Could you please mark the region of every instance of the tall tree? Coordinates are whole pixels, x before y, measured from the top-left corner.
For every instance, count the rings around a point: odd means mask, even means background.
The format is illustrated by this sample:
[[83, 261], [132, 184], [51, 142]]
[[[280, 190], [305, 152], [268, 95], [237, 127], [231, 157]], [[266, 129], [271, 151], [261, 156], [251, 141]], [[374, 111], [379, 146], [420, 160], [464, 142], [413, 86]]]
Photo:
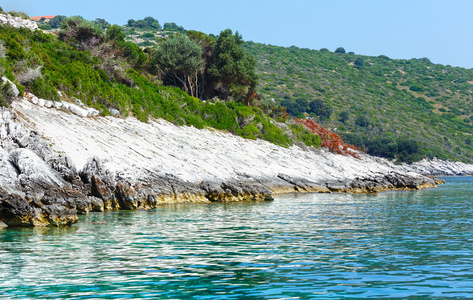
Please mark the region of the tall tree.
[[203, 68], [202, 59], [202, 50], [200, 46], [185, 35], [178, 34], [170, 37], [161, 43], [159, 45], [156, 51], [155, 61], [158, 66], [159, 67], [164, 79], [176, 86], [183, 88], [186, 93], [193, 96], [198, 96], [198, 82], [196, 79], [198, 72]]
[[215, 86], [214, 86], [217, 96], [227, 100], [231, 95], [241, 101], [249, 98], [254, 92], [255, 87], [257, 83], [257, 76], [255, 70], [256, 61], [253, 57], [246, 54], [243, 45], [242, 37], [237, 31], [234, 35], [230, 29], [226, 29], [220, 33], [215, 46], [213, 56], [214, 63], [209, 70], [209, 74]]
[[207, 79], [208, 75], [208, 68], [213, 64], [212, 55], [216, 43], [213, 38], [202, 32], [196, 31], [187, 31], [186, 33], [189, 38], [200, 46], [202, 50], [202, 62], [203, 68], [197, 71], [198, 88], [198, 98], [202, 99], [206, 96], [207, 87], [208, 83]]

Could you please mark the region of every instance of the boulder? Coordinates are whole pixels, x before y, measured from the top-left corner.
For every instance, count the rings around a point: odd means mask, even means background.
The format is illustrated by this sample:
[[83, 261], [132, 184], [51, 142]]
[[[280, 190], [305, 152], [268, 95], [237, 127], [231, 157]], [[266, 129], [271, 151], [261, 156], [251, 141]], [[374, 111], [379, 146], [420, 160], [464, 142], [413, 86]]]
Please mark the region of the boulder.
[[117, 199], [119, 204], [120, 208], [129, 210], [133, 210], [138, 208], [139, 207], [139, 203], [136, 196], [134, 192], [134, 190], [129, 182], [122, 180], [117, 183], [115, 193]]
[[8, 160], [14, 167], [18, 173], [19, 179], [22, 179], [22, 184], [29, 183], [33, 189], [38, 186], [42, 188], [56, 187], [63, 186], [65, 182], [57, 173], [52, 170], [48, 164], [44, 161], [35, 153], [28, 149], [20, 148], [14, 150], [9, 153]]

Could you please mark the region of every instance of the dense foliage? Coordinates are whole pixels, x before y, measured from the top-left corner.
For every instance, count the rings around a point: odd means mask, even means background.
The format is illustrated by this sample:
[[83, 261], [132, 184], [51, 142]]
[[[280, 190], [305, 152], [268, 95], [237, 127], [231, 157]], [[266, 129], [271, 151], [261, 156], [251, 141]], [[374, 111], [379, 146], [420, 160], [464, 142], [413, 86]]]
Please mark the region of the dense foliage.
[[[178, 125], [191, 125], [198, 128], [211, 127], [221, 130], [225, 130], [249, 139], [260, 138], [282, 146], [289, 146], [295, 143], [304, 143], [309, 146], [320, 146], [320, 138], [312, 134], [309, 130], [293, 125], [282, 126], [274, 121], [259, 108], [246, 106], [240, 102], [219, 100], [215, 98], [210, 101], [203, 101], [190, 95], [176, 87], [163, 86], [155, 66], [155, 51], [144, 51], [135, 44], [127, 41], [120, 27], [115, 25], [109, 26], [105, 32], [98, 22], [87, 21], [79, 17], [73, 17], [63, 20], [58, 36], [38, 31], [34, 32], [24, 28], [17, 29], [7, 26], [0, 26], [0, 74], [5, 76], [15, 83], [21, 93], [28, 91], [42, 98], [74, 102], [79, 99], [89, 106], [99, 109], [102, 115], [109, 115], [111, 110], [117, 110], [124, 116], [132, 115], [146, 122], [149, 117], [162, 118]], [[0, 89], [0, 101], [2, 106], [8, 106], [11, 92], [8, 84], [1, 84]], [[206, 47], [205, 42], [197, 43], [199, 34], [192, 35], [192, 42], [197, 44], [200, 50]], [[206, 55], [204, 51], [198, 53], [202, 57]], [[186, 36], [182, 36], [186, 41], [190, 41]]]
[[257, 59], [257, 69], [260, 79], [257, 92], [286, 106], [289, 114], [300, 117], [310, 117], [328, 128], [332, 128], [348, 142], [366, 150], [372, 154], [407, 161], [417, 160], [423, 157], [435, 157], [473, 162], [473, 148], [471, 144], [471, 136], [473, 129], [473, 70], [431, 63], [427, 58], [405, 60], [391, 59], [386, 56], [373, 57], [358, 55], [340, 48], [331, 53], [328, 49], [312, 50], [299, 48], [294, 46], [287, 48], [248, 42], [245, 47]]

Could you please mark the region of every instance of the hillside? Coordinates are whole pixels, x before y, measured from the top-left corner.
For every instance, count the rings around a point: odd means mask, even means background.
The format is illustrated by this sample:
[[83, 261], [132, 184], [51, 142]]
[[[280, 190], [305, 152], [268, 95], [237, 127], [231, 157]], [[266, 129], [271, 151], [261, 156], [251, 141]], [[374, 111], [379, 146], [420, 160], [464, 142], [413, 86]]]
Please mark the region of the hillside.
[[[298, 192], [375, 192], [389, 190], [408, 190], [434, 187], [442, 181], [424, 176], [407, 166], [397, 166], [390, 162], [361, 153], [346, 145], [338, 136], [308, 119], [273, 119], [265, 113], [265, 100], [255, 93], [254, 66], [256, 62], [243, 52], [241, 36], [228, 30], [223, 31], [209, 50], [212, 41], [202, 34], [194, 33], [194, 38], [202, 37], [200, 45], [187, 36], [174, 36], [162, 41], [156, 50], [139, 48], [136, 44], [126, 41], [120, 27], [112, 24], [105, 32], [96, 24], [79, 17], [66, 18], [56, 35], [26, 28], [21, 24], [31, 22], [5, 17], [18, 27], [10, 25], [0, 26], [1, 87], [0, 132], [0, 220], [9, 226], [68, 226], [78, 221], [78, 214], [86, 214], [91, 211], [149, 209], [165, 203], [193, 202], [260, 201], [273, 200], [273, 193]], [[208, 75], [206, 87], [212, 88], [211, 93], [223, 95], [209, 100], [193, 97], [181, 89], [162, 85], [168, 75], [184, 80], [180, 86], [191, 93], [199, 90], [196, 82], [188, 80], [189, 70], [201, 75], [192, 79], [199, 80]], [[164, 45], [193, 50], [176, 53], [182, 62], [206, 62], [208, 69], [186, 69], [180, 74], [164, 63], [163, 56], [176, 54], [171, 51], [163, 51]], [[435, 162], [419, 169], [451, 169], [449, 164]], [[208, 49], [209, 61], [201, 60], [202, 48]]]
[[[299, 123], [310, 129], [317, 125], [292, 119], [282, 124], [285, 120], [284, 109], [293, 117], [311, 119], [339, 135], [349, 144], [353, 144], [371, 154], [403, 162], [414, 162], [426, 157], [473, 162], [473, 150], [471, 139], [473, 116], [473, 70], [433, 64], [428, 59], [394, 60], [385, 56], [373, 57], [346, 53], [342, 47], [333, 52], [326, 49], [317, 50], [301, 49], [294, 46], [287, 48], [248, 42], [244, 46], [248, 53], [255, 58], [258, 80], [254, 86], [245, 77], [221, 90], [223, 81], [214, 81], [216, 58], [214, 51], [220, 37], [187, 30], [173, 23], [165, 23], [163, 27], [152, 16], [141, 20], [129, 20], [126, 26], [111, 25], [99, 18], [87, 26], [104, 33], [94, 33], [85, 40], [74, 44], [56, 28], [57, 39], [36, 33], [34, 38], [24, 31], [17, 33], [2, 33], [8, 55], [3, 63], [5, 75], [25, 90], [47, 99], [73, 101], [77, 97], [107, 116], [112, 111], [119, 111], [124, 116], [133, 115], [144, 121], [148, 120], [148, 116], [164, 118], [174, 123], [192, 125], [198, 128], [208, 126], [229, 131], [247, 138], [260, 138], [285, 146], [300, 142], [309, 146], [330, 145], [336, 153], [339, 140], [335, 135], [312, 129], [322, 140], [312, 137]], [[157, 51], [178, 32], [186, 35], [201, 48], [203, 69], [195, 71], [196, 86], [190, 81], [180, 85], [164, 65], [160, 66]], [[187, 96], [182, 90], [203, 100], [212, 99], [211, 103]], [[66, 17], [58, 15], [58, 27]], [[240, 104], [252, 102], [251, 108]], [[175, 84], [183, 90], [168, 87]], [[244, 61], [245, 55], [240, 53], [240, 60]], [[236, 39], [242, 39], [236, 32]]]
[[[124, 117], [133, 116], [145, 122], [152, 118], [162, 118], [177, 125], [191, 125], [197, 128], [209, 127], [230, 132], [245, 138], [254, 139], [258, 138], [287, 147], [297, 143], [318, 147], [322, 144], [320, 138], [301, 125], [277, 123], [257, 107], [248, 107], [237, 101], [226, 101], [216, 98], [206, 101], [190, 96], [181, 89], [176, 87], [165, 86], [155, 66], [155, 57], [148, 51], [144, 51], [134, 43], [126, 40], [119, 27], [114, 25], [105, 32], [91, 22], [73, 16], [63, 29], [52, 34], [39, 31], [32, 31], [23, 27], [0, 26], [0, 74], [15, 84], [20, 93], [28, 92], [45, 99], [83, 104], [97, 109], [102, 116], [112, 115]], [[0, 106], [8, 106], [14, 98], [9, 83], [1, 83]]]
[[[274, 106], [273, 101], [285, 107], [291, 117], [310, 118], [342, 136], [345, 141], [367, 151], [370, 154], [406, 162], [417, 161], [425, 157], [458, 160], [468, 162], [473, 162], [473, 148], [471, 142], [473, 115], [473, 70], [433, 64], [427, 58], [406, 60], [395, 60], [386, 56], [372, 57], [347, 53], [340, 48], [335, 53], [323, 48], [319, 51], [292, 47], [287, 48], [250, 42], [245, 44], [246, 50], [256, 58], [256, 69], [259, 76], [258, 93], [263, 96], [255, 104], [271, 114], [271, 109], [265, 110], [265, 107]], [[125, 30], [128, 39], [142, 46], [156, 47], [161, 39], [177, 31], [149, 28], [139, 28], [126, 25]]]
[[[346, 141], [368, 149], [368, 153], [391, 158], [397, 157], [407, 161], [417, 160], [424, 156], [460, 160], [468, 162], [473, 161], [473, 149], [471, 141], [473, 114], [473, 70], [441, 65], [431, 63], [427, 58], [404, 60], [391, 59], [385, 56], [372, 57], [347, 53], [336, 53], [323, 49], [319, 51], [293, 47], [287, 48], [248, 42], [245, 47], [257, 59], [257, 72], [260, 77], [258, 92], [286, 106], [292, 116], [308, 116], [340, 134]], [[336, 52], [345, 52], [342, 48]]]

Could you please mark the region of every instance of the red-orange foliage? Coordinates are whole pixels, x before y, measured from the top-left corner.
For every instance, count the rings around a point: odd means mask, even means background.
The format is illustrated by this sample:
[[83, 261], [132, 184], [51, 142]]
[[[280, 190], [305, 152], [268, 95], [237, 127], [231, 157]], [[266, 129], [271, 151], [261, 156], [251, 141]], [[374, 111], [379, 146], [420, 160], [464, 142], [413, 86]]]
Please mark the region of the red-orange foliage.
[[335, 133], [331, 132], [327, 129], [323, 127], [315, 122], [311, 120], [305, 119], [300, 119], [296, 118], [294, 122], [301, 124], [308, 129], [313, 133], [319, 135], [322, 140], [321, 146], [328, 148], [331, 152], [343, 155], [350, 155], [356, 158], [358, 158], [355, 152], [349, 151], [347, 149], [360, 150], [353, 145], [347, 144]]

